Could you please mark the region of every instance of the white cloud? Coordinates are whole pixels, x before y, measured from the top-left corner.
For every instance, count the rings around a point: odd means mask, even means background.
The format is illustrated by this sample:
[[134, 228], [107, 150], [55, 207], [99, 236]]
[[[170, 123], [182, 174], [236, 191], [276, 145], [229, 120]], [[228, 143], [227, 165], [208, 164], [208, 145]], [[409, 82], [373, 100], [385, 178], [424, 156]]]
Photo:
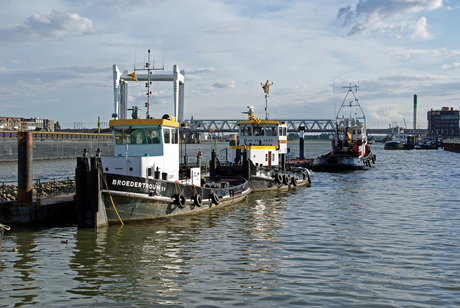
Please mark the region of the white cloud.
[[368, 32], [390, 33], [398, 36], [402, 35], [406, 29], [412, 32], [411, 37], [415, 39], [428, 39], [432, 37], [427, 30], [427, 21], [424, 16], [418, 20], [407, 20], [417, 13], [425, 11], [430, 11], [441, 8], [443, 5], [442, 0], [381, 0], [377, 1], [369, 0], [359, 0], [354, 10], [350, 6], [339, 8], [337, 16], [337, 21], [341, 23], [345, 28], [351, 27], [348, 33], [349, 36]]
[[233, 80], [229, 80], [227, 81], [217, 81], [210, 86], [213, 88], [217, 88], [222, 89], [229, 88], [231, 89], [236, 88], [236, 82]]
[[94, 33], [93, 21], [87, 18], [83, 17], [76, 13], [62, 12], [53, 10], [49, 15], [42, 16], [38, 14], [34, 14], [30, 16], [21, 24], [11, 25], [12, 24], [0, 25], [0, 40], [5, 41], [23, 41], [39, 39], [56, 38], [61, 38], [69, 36], [76, 36]]
[[421, 17], [418, 21], [414, 22], [408, 23], [407, 27], [411, 30], [412, 30], [412, 38], [415, 39], [423, 39], [423, 40], [432, 38], [432, 35], [428, 32], [427, 27], [427, 22], [425, 17]]
[[456, 63], [448, 64], [444, 64], [442, 67], [442, 68], [447, 70], [452, 69], [460, 69], [460, 63], [458, 62], [454, 62]]

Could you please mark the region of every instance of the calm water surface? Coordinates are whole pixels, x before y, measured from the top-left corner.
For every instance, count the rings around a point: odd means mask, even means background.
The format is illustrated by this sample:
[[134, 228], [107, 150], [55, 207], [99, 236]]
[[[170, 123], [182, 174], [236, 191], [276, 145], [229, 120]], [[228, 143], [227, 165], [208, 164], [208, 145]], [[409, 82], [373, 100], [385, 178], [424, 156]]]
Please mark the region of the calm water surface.
[[[452, 307], [460, 304], [460, 154], [443, 151], [383, 151], [383, 144], [376, 144], [372, 147], [377, 155], [377, 165], [370, 170], [344, 173], [312, 173], [313, 186], [282, 192], [252, 194], [245, 202], [207, 214], [155, 224], [135, 224], [90, 230], [79, 230], [75, 227], [13, 230], [5, 234], [0, 262], [0, 306], [159, 306], [163, 305], [220, 307], [239, 306], [269, 307], [310, 306], [384, 306]], [[309, 154], [315, 155], [327, 150], [329, 143], [305, 143]]]

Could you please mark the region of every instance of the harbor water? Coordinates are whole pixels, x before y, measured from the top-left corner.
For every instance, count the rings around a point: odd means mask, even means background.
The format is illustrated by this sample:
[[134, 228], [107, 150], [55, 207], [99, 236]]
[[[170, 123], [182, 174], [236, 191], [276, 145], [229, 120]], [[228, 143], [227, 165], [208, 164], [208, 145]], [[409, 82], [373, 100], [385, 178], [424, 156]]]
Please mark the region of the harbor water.
[[[371, 148], [377, 156], [376, 166], [368, 170], [339, 173], [312, 173], [312, 186], [287, 191], [251, 194], [247, 201], [219, 210], [182, 219], [153, 223], [124, 225], [97, 229], [78, 229], [74, 227], [27, 229], [15, 229], [5, 232], [0, 260], [0, 306], [126, 306], [229, 307], [234, 306], [267, 307], [324, 306], [402, 307], [447, 307], [460, 306], [460, 157], [458, 153], [443, 151], [383, 151], [383, 144], [372, 144]], [[68, 175], [73, 176], [75, 164], [73, 160], [48, 162], [42, 169], [34, 169], [34, 177], [54, 171], [54, 164], [69, 164]], [[329, 142], [305, 142], [306, 156], [313, 157], [328, 150]], [[189, 153], [203, 152], [206, 161], [211, 144], [188, 145]], [[0, 182], [5, 180], [5, 169], [14, 167], [0, 163]], [[224, 156], [226, 144], [218, 144], [220, 154]], [[298, 144], [288, 144], [295, 153]]]

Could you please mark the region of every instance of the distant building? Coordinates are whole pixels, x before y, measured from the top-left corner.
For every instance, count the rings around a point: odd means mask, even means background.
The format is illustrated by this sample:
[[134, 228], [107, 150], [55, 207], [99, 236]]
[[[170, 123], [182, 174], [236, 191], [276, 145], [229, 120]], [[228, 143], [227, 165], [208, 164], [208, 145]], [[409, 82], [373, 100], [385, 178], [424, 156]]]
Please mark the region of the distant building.
[[44, 131], [54, 131], [54, 120], [46, 119], [34, 118], [26, 119], [18, 117], [0, 117], [0, 130], [28, 131], [37, 131], [35, 130]]
[[3, 130], [15, 130], [17, 131], [21, 129], [21, 126], [22, 118], [18, 117], [0, 117], [0, 129]]
[[459, 110], [455, 110], [452, 108], [446, 107], [442, 107], [441, 110], [432, 110], [428, 111], [427, 115], [428, 123], [428, 134], [435, 136], [439, 136], [445, 138], [452, 138], [460, 136], [459, 129]]

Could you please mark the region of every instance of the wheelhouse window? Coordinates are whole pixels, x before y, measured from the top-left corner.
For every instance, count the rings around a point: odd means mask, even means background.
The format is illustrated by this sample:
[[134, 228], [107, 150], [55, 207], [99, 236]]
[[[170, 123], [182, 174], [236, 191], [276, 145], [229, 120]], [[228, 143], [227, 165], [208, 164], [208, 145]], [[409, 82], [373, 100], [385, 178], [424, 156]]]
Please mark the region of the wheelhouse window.
[[247, 135], [247, 131], [246, 126], [241, 126], [239, 130], [241, 136], [245, 136]]
[[172, 128], [171, 131], [171, 143], [176, 144], [180, 143], [179, 142], [179, 138], [178, 129], [176, 128]]
[[279, 130], [279, 136], [287, 136], [287, 128], [285, 127], [281, 127], [280, 125]]
[[265, 127], [265, 136], [276, 136], [276, 127]]
[[241, 129], [242, 135], [243, 136], [252, 136], [252, 127], [250, 126], [243, 126], [239, 129]]
[[262, 127], [254, 127], [254, 136], [262, 136], [264, 135], [264, 131]]
[[165, 144], [169, 144], [171, 141], [171, 137], [170, 139], [171, 132], [169, 128], [164, 128], [163, 131], [164, 142]]
[[128, 144], [159, 144], [161, 141], [161, 127], [155, 127], [153, 128], [149, 128], [127, 129], [115, 129], [114, 132], [115, 137], [115, 141], [117, 145]]

